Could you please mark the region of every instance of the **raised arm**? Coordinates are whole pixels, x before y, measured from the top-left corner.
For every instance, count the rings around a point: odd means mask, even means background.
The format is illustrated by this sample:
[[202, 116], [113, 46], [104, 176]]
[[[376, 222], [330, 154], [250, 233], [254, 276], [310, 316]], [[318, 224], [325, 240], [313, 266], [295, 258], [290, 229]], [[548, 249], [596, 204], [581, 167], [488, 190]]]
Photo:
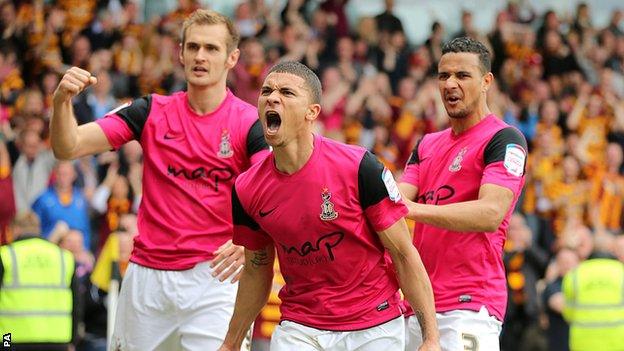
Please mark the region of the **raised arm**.
[[59, 159], [73, 159], [92, 154], [103, 152], [111, 149], [111, 146], [100, 126], [93, 122], [78, 126], [76, 120], [73, 110], [71, 99], [80, 93], [89, 86], [97, 83], [97, 79], [88, 72], [77, 67], [71, 67], [62, 78], [53, 96], [53, 111], [50, 123], [50, 131], [52, 148], [55, 156]]
[[400, 287], [413, 309], [421, 328], [424, 342], [419, 350], [439, 350], [439, 333], [436, 319], [433, 293], [429, 278], [424, 267], [418, 252], [412, 243], [407, 225], [404, 219], [401, 219], [385, 230], [377, 232], [383, 244], [390, 254], [395, 267]]
[[586, 107], [590, 97], [590, 86], [584, 85], [581, 89], [581, 91], [576, 101], [572, 110], [567, 117], [566, 124], [569, 129], [575, 132], [579, 126], [581, 119]]
[[273, 279], [273, 270], [275, 251], [272, 243], [263, 248], [258, 250], [253, 250], [245, 249], [245, 264], [239, 284], [235, 305], [234, 312], [223, 344], [219, 350], [224, 351], [239, 350], [247, 332], [262, 308], [266, 303], [268, 299]]

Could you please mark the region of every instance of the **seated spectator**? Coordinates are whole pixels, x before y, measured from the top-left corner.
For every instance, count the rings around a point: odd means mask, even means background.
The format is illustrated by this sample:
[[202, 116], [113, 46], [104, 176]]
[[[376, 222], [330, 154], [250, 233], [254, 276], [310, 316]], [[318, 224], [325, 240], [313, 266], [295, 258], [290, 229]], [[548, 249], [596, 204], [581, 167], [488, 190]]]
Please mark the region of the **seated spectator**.
[[29, 210], [35, 201], [47, 188], [50, 175], [56, 161], [51, 150], [46, 147], [37, 132], [30, 130], [24, 130], [20, 134], [16, 144], [19, 153], [13, 167], [12, 175], [16, 206], [18, 212]]
[[521, 345], [538, 342], [534, 334], [537, 327], [538, 306], [539, 302], [536, 287], [537, 280], [544, 274], [548, 261], [548, 254], [539, 247], [533, 245], [532, 234], [523, 216], [516, 212], [510, 217], [503, 258], [507, 275], [507, 283], [509, 296], [505, 321], [501, 335], [501, 343], [504, 350], [508, 351], [521, 350]]
[[126, 214], [121, 217], [119, 226], [117, 231], [110, 233], [98, 258], [90, 278], [91, 282], [99, 289], [108, 292], [111, 278], [121, 279], [125, 273], [129, 260], [133, 245], [133, 239], [138, 233], [136, 219], [136, 215], [132, 214]]
[[121, 216], [130, 213], [137, 213], [140, 197], [134, 197], [128, 178], [119, 173], [119, 165], [116, 161], [109, 165], [106, 176], [103, 181], [96, 189], [94, 195], [91, 200], [91, 206], [101, 217], [97, 248], [96, 252], [99, 252], [106, 241], [108, 234], [118, 230]]
[[88, 203], [81, 190], [73, 186], [73, 183], [76, 178], [76, 172], [72, 163], [68, 161], [59, 161], [55, 168], [55, 179], [52, 186], [37, 198], [32, 207], [41, 220], [42, 236], [47, 238], [58, 221], [63, 221], [72, 229], [77, 230], [83, 234], [83, 245], [86, 249], [90, 249], [91, 233], [88, 212]]
[[95, 260], [92, 253], [85, 249], [83, 241], [83, 234], [79, 231], [69, 229], [61, 233], [56, 243], [62, 248], [67, 250], [73, 254], [76, 265], [76, 277], [79, 281], [81, 285], [83, 285], [91, 272], [93, 268]]
[[548, 326], [546, 330], [549, 351], [569, 351], [569, 347], [568, 343], [564, 341], [569, 339], [569, 327], [567, 323], [563, 318], [562, 313], [564, 305], [564, 297], [562, 291], [562, 285], [563, 277], [571, 270], [577, 266], [579, 260], [577, 255], [573, 250], [566, 248], [562, 248], [556, 255], [554, 266], [556, 273], [556, 279], [548, 283], [542, 295], [542, 304], [548, 318]]
[[251, 104], [256, 105], [262, 83], [272, 65], [266, 60], [264, 47], [257, 39], [251, 38], [241, 43], [241, 55], [238, 63], [231, 71], [232, 76], [231, 80], [235, 94], [241, 99]]

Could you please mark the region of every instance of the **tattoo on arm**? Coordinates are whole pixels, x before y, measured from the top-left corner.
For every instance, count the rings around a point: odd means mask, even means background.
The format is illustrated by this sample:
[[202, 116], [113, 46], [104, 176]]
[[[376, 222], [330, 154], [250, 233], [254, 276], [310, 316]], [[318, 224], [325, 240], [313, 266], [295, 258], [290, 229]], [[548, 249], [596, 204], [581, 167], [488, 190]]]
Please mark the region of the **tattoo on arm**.
[[250, 261], [254, 267], [264, 266], [269, 264], [269, 260], [267, 250], [265, 249], [255, 250], [253, 257]]
[[424, 340], [424, 335], [426, 335], [427, 334], [428, 326], [426, 323], [423, 312], [419, 310], [415, 310], [414, 312], [417, 319], [419, 323], [421, 330], [421, 334], [423, 337]]

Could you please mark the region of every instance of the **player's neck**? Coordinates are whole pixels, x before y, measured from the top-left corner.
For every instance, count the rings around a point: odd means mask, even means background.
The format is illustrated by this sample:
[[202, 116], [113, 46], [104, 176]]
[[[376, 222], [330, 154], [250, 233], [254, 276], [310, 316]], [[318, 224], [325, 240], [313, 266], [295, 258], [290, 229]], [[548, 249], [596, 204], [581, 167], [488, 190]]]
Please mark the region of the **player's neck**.
[[450, 118], [450, 125], [454, 135], [460, 134], [464, 132], [472, 127], [476, 125], [482, 120], [492, 113], [491, 112], [485, 103], [484, 105], [477, 108], [473, 113], [468, 116], [464, 118]]
[[224, 84], [217, 84], [213, 86], [198, 87], [196, 86], [188, 86], [187, 96], [189, 105], [193, 111], [199, 115], [205, 115], [215, 111], [220, 105], [228, 94]]
[[288, 174], [293, 174], [301, 169], [311, 157], [314, 149], [314, 135], [310, 132], [309, 132], [299, 137], [286, 145], [279, 147], [275, 147], [273, 150], [276, 168], [281, 172]]

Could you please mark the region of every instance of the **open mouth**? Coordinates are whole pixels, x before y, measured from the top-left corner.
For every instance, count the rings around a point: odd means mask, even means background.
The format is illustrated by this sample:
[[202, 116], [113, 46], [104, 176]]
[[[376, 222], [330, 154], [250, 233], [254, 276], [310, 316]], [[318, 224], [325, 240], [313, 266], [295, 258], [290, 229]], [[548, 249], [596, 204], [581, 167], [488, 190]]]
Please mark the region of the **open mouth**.
[[461, 97], [458, 95], [452, 94], [450, 94], [446, 96], [446, 101], [451, 104], [455, 104], [461, 101]]
[[209, 71], [206, 68], [198, 66], [194, 67], [193, 68], [193, 72], [198, 73], [206, 73]]
[[275, 111], [267, 111], [265, 114], [266, 118], [267, 130], [268, 134], [276, 134], [279, 129], [281, 125], [281, 116]]

